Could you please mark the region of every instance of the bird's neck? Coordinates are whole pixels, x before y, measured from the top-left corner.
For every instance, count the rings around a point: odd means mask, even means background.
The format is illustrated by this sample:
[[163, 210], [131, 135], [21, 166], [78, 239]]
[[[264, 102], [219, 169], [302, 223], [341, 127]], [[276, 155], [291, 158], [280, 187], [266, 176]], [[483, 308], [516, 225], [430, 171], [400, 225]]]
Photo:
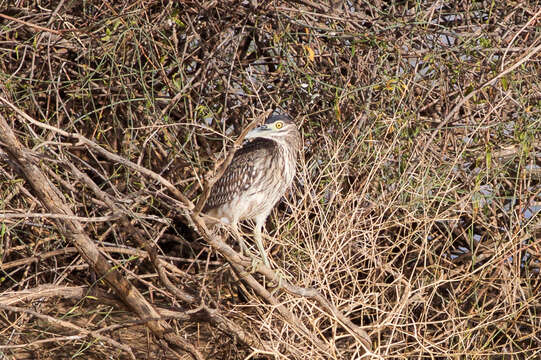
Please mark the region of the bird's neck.
[[284, 171], [283, 175], [286, 180], [287, 187], [291, 183], [295, 174], [296, 170], [296, 161], [298, 153], [298, 142], [296, 138], [293, 143], [287, 143], [283, 141], [277, 142], [282, 159], [284, 166]]

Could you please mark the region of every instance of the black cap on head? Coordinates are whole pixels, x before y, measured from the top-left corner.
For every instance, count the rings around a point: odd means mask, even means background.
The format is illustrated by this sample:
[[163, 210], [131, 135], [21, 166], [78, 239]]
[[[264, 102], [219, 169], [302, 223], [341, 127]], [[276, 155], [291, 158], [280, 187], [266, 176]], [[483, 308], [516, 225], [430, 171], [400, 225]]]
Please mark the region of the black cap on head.
[[269, 124], [274, 122], [280, 120], [287, 123], [292, 123], [292, 121], [290, 117], [284, 114], [274, 114], [272, 115], [271, 115], [266, 119], [265, 124]]

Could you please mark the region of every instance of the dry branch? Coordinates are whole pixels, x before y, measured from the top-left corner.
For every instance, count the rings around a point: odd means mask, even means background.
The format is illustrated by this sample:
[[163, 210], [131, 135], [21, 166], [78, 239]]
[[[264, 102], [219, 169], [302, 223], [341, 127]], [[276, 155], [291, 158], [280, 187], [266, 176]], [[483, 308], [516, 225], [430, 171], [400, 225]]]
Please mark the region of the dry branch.
[[168, 341], [191, 353], [196, 360], [204, 358], [196, 348], [184, 340], [170, 334], [171, 328], [166, 322], [159, 320], [160, 316], [135, 287], [130, 283], [115, 269], [106, 260], [84, 230], [82, 224], [78, 221], [73, 219], [74, 215], [70, 208], [63, 201], [59, 192], [35, 163], [35, 159], [29, 155], [29, 151], [21, 145], [4, 117], [0, 113], [0, 130], [3, 135], [2, 147], [9, 155], [12, 161], [17, 164], [23, 175], [32, 187], [38, 198], [51, 213], [65, 215], [72, 218], [67, 218], [56, 220], [58, 231], [76, 247], [81, 255], [97, 274], [105, 280], [117, 293], [122, 300], [131, 309], [142, 319], [148, 320], [147, 325], [157, 338], [166, 337]]
[[[41, 319], [45, 320], [51, 324], [56, 325], [77, 331], [79, 334], [69, 336], [70, 340], [77, 338], [83, 338], [89, 336], [91, 336], [95, 338], [111, 344], [113, 347], [121, 349], [129, 355], [131, 359], [137, 359], [129, 347], [118, 342], [106, 336], [102, 335], [95, 331], [89, 331], [81, 327], [75, 325], [67, 321], [62, 320], [49, 316], [37, 313], [36, 311], [14, 306], [6, 305], [0, 302], [0, 309], [1, 309], [16, 313], [25, 313]], [[7, 344], [6, 346], [0, 345], [0, 350], [12, 348]], [[58, 341], [58, 339], [50, 339], [53, 341]]]

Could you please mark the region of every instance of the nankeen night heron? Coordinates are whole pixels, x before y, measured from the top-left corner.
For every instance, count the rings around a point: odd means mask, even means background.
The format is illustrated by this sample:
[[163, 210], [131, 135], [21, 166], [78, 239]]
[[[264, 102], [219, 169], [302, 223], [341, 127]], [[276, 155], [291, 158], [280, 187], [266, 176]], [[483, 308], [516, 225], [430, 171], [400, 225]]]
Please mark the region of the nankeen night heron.
[[223, 174], [214, 184], [203, 210], [208, 215], [230, 225], [238, 240], [242, 251], [248, 251], [238, 230], [238, 222], [244, 220], [251, 219], [255, 220], [254, 235], [257, 246], [265, 265], [270, 266], [262, 241], [262, 229], [270, 212], [292, 183], [296, 170], [297, 155], [300, 147], [300, 134], [294, 122], [287, 115], [272, 115], [266, 120], [265, 124], [249, 132], [245, 137], [246, 141], [241, 148], [236, 151], [231, 162]]

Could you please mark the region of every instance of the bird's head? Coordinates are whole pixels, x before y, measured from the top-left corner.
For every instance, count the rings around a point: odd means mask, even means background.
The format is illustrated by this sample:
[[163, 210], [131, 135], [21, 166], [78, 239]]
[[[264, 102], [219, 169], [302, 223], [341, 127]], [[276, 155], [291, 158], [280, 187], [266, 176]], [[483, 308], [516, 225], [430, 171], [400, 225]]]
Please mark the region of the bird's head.
[[264, 124], [252, 130], [246, 135], [245, 139], [262, 138], [273, 140], [279, 143], [288, 142], [286, 141], [292, 137], [297, 137], [298, 131], [294, 122], [286, 115], [281, 114], [279, 115], [272, 115], [268, 117]]

